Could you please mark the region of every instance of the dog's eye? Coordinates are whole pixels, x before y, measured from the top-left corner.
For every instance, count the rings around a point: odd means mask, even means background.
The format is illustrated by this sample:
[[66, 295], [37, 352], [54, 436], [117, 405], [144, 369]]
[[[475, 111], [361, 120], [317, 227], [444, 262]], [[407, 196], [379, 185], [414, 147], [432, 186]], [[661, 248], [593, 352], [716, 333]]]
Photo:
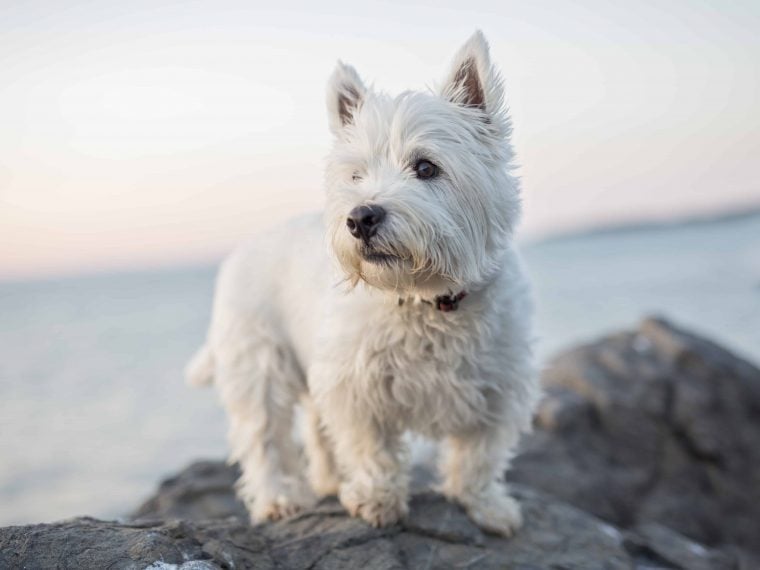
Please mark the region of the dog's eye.
[[352, 181], [354, 182], [358, 182], [362, 180], [362, 175], [357, 171], [355, 171], [352, 175]]
[[438, 175], [438, 167], [432, 163], [426, 160], [419, 160], [416, 165], [414, 169], [418, 178], [423, 179], [428, 179], [433, 178]]

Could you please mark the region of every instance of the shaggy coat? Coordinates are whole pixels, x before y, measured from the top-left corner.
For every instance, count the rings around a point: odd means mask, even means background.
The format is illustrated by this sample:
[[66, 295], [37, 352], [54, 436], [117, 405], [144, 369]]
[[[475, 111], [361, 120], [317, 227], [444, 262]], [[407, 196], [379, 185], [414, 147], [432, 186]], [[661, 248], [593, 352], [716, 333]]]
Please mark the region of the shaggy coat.
[[[521, 525], [520, 509], [501, 478], [521, 433], [529, 429], [539, 390], [533, 365], [530, 291], [511, 237], [520, 211], [519, 184], [512, 172], [509, 120], [504, 106], [502, 81], [490, 62], [486, 40], [479, 31], [460, 49], [442, 86], [435, 92], [407, 92], [395, 97], [366, 88], [352, 67], [339, 63], [328, 84], [328, 119], [335, 141], [326, 165], [326, 213], [295, 220], [242, 246], [225, 261], [219, 275], [211, 325], [206, 343], [188, 367], [188, 379], [196, 385], [214, 381], [229, 416], [231, 458], [243, 468], [238, 490], [255, 522], [290, 515], [311, 504], [315, 497], [336, 493], [347, 510], [375, 525], [392, 524], [407, 513], [408, 469], [403, 433], [413, 431], [442, 442], [440, 457], [441, 492], [464, 506], [476, 524], [507, 536]], [[308, 463], [304, 470], [299, 449], [293, 438], [294, 407], [300, 402], [305, 407], [304, 446]], [[367, 221], [367, 211], [383, 214]]]

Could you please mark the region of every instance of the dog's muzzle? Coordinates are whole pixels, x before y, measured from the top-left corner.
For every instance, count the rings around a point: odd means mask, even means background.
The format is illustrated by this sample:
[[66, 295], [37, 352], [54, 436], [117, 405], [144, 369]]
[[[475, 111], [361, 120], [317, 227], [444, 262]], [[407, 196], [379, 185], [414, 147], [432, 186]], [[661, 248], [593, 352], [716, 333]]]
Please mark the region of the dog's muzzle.
[[386, 213], [385, 209], [377, 205], [363, 205], [352, 209], [347, 218], [346, 225], [349, 231], [354, 238], [363, 240], [365, 244], [368, 244], [370, 239], [375, 235], [386, 217]]

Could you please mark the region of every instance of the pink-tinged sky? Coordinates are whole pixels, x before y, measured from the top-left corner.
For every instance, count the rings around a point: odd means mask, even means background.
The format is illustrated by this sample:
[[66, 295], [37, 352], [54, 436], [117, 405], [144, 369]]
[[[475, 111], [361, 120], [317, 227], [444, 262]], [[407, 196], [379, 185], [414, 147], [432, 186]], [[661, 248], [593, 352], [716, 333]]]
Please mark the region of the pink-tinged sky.
[[195, 262], [217, 258], [241, 238], [289, 216], [321, 206], [321, 162], [329, 144], [323, 101], [325, 81], [338, 57], [354, 64], [365, 79], [391, 92], [432, 85], [443, 76], [452, 53], [477, 27], [491, 40], [493, 57], [506, 78], [525, 193], [524, 236], [650, 217], [666, 218], [760, 202], [760, 2], [678, 1], [606, 2], [447, 2], [411, 4], [406, 2], [155, 2], [5, 2], [0, 5], [0, 279]]

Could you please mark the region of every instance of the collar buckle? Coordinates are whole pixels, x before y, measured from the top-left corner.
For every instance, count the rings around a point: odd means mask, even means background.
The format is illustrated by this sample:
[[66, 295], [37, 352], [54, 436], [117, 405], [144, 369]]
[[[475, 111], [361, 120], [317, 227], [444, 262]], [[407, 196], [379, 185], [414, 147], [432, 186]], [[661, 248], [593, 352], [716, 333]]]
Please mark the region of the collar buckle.
[[443, 312], [449, 312], [457, 310], [461, 300], [467, 296], [466, 291], [462, 291], [455, 295], [446, 295], [435, 297], [435, 305], [437, 309]]

